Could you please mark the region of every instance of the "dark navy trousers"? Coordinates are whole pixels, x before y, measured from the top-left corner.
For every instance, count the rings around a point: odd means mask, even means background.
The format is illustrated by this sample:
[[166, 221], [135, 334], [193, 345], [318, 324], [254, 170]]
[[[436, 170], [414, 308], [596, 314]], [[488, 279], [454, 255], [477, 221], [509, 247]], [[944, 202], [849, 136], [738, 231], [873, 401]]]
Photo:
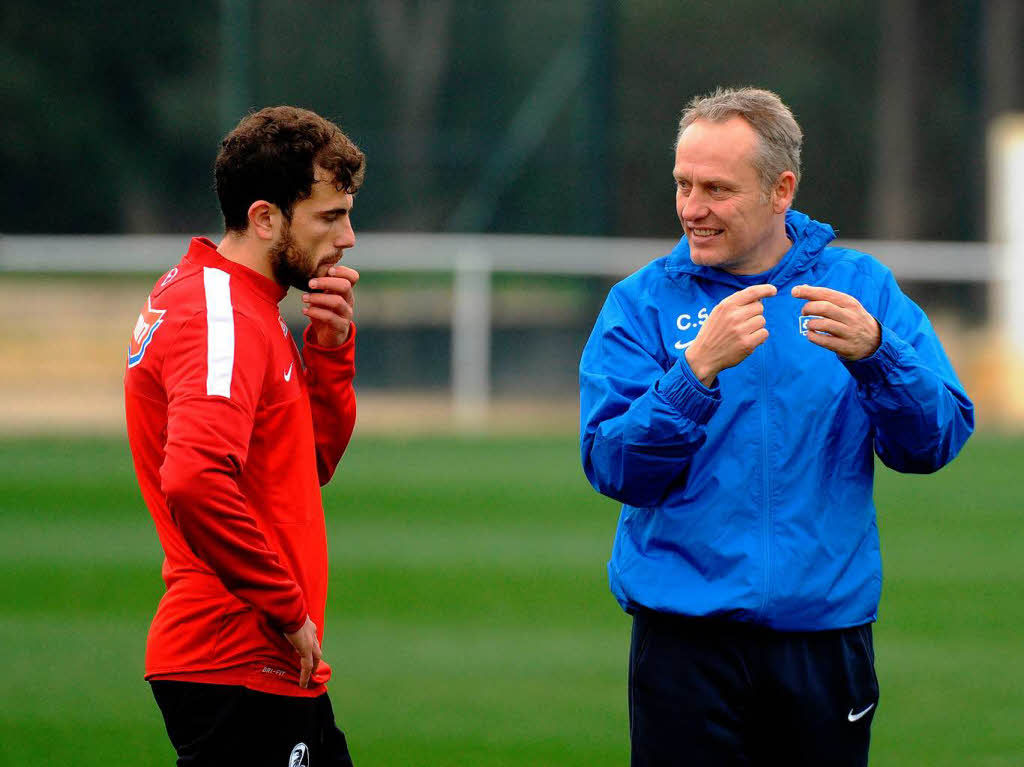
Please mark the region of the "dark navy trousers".
[[870, 727], [879, 699], [870, 624], [841, 630], [814, 632], [781, 632], [740, 622], [711, 618], [694, 618], [642, 610], [634, 615], [629, 674], [629, 708], [632, 767], [674, 766], [721, 767], [769, 765], [863, 767], [868, 763]]

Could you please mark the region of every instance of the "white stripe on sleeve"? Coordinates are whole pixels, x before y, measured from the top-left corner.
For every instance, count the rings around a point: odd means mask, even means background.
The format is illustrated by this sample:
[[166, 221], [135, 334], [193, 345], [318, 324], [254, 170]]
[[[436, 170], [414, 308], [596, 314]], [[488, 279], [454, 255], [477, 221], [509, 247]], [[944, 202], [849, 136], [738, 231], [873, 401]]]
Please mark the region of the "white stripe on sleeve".
[[207, 394], [230, 398], [234, 356], [234, 321], [229, 282], [230, 276], [226, 271], [204, 266], [204, 282], [206, 302], [208, 335], [207, 342]]

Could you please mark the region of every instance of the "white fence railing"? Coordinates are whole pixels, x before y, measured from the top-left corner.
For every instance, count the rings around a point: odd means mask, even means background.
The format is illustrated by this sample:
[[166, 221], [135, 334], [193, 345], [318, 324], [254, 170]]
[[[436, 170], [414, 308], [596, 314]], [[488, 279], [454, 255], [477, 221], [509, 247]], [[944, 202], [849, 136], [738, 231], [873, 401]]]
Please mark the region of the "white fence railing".
[[[625, 275], [671, 250], [676, 240], [649, 238], [612, 238], [522, 235], [504, 235], [359, 233], [356, 246], [347, 258], [356, 268], [374, 271], [457, 271], [460, 262], [487, 265], [490, 270], [504, 272], [601, 275], [610, 276]], [[156, 274], [177, 262], [187, 246], [187, 235], [0, 235], [0, 272], [147, 272]], [[987, 243], [856, 240], [841, 240], [836, 244], [870, 252], [891, 268], [899, 279], [944, 282], [988, 282], [993, 275], [993, 248]]]
[[[673, 249], [675, 240], [629, 238], [559, 237], [555, 236], [367, 233], [358, 235], [356, 247], [346, 257], [346, 263], [361, 271], [452, 272], [454, 292], [452, 311], [452, 392], [456, 418], [470, 426], [485, 415], [490, 393], [491, 275], [496, 272], [603, 276], [612, 278], [626, 275]], [[85, 273], [108, 272], [160, 273], [179, 261], [188, 244], [187, 235], [37, 236], [0, 236], [0, 273]], [[871, 253], [893, 270], [899, 280], [990, 283], [995, 273], [994, 248], [986, 243], [851, 241], [837, 243]]]

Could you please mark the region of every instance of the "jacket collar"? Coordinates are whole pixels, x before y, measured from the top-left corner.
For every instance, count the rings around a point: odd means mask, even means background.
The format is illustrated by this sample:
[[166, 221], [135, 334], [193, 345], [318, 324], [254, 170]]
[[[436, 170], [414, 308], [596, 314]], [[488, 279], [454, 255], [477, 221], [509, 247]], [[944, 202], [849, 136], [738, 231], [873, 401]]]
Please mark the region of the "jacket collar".
[[[786, 234], [792, 242], [790, 249], [775, 267], [768, 272], [766, 282], [780, 286], [785, 284], [795, 275], [807, 269], [815, 262], [829, 242], [835, 239], [835, 232], [830, 225], [819, 222], [796, 210], [788, 209], [785, 216]], [[743, 288], [746, 284], [728, 272], [716, 268], [697, 265], [692, 262], [688, 242], [684, 236], [668, 256], [666, 271], [671, 276], [688, 275]]]
[[287, 294], [287, 288], [243, 265], [225, 258], [217, 251], [216, 246], [212, 241], [204, 237], [196, 237], [191, 240], [185, 259], [199, 266], [217, 268], [239, 278], [256, 293], [276, 306]]

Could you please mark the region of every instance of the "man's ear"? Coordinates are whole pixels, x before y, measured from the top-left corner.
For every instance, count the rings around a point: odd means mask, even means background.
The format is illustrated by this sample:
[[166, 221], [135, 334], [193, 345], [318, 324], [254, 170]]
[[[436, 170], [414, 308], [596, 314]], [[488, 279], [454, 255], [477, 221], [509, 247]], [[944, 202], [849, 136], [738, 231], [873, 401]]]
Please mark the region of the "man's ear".
[[779, 177], [772, 191], [772, 204], [774, 213], [784, 213], [790, 206], [794, 198], [796, 185], [796, 179], [795, 174], [791, 171], [784, 171]]
[[276, 205], [265, 200], [257, 200], [250, 205], [248, 213], [249, 228], [259, 239], [273, 241], [281, 229], [283, 218], [279, 209]]

